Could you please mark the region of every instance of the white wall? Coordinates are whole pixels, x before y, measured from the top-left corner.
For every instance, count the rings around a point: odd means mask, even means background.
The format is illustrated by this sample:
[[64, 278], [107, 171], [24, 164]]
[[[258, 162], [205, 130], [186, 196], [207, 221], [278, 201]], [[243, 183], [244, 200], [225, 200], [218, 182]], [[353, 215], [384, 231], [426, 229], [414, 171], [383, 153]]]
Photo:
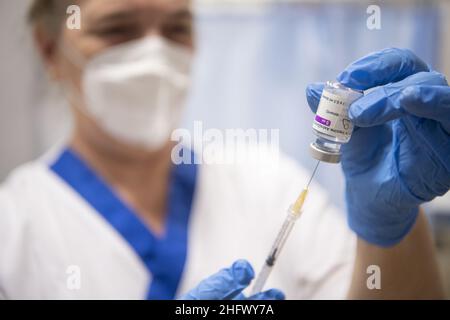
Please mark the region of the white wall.
[[446, 1], [442, 3], [442, 13], [444, 26], [441, 35], [441, 40], [443, 44], [442, 51], [441, 56], [442, 54], [442, 63], [443, 71], [446, 75], [448, 80], [450, 81], [450, 1]]
[[70, 126], [70, 122], [67, 107], [58, 96], [57, 90], [53, 90], [48, 85], [45, 74], [32, 42], [30, 30], [26, 22], [26, 12], [29, 4], [28, 0], [13, 1], [9, 0], [0, 0], [0, 37], [1, 41], [0, 52], [0, 181], [4, 178], [11, 169], [39, 155], [49, 146], [64, 136]]
[[32, 139], [33, 125], [30, 115], [30, 106], [33, 87], [35, 65], [27, 46], [27, 33], [22, 22], [24, 18], [24, 11], [28, 1], [18, 1], [0, 0], [0, 19], [1, 23], [0, 32], [1, 45], [0, 54], [0, 177], [4, 176], [7, 171], [18, 164], [30, 158], [33, 154], [34, 148]]

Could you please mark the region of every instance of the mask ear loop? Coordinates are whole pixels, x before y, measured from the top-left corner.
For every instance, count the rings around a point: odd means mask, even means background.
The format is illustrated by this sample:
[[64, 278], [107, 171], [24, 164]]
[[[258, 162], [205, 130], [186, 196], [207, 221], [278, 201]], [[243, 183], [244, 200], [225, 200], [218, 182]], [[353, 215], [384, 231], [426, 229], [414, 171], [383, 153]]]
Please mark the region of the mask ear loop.
[[[77, 109], [83, 113], [86, 117], [91, 118], [93, 117], [89, 113], [84, 106], [86, 102], [83, 98], [81, 94], [72, 81], [68, 80], [62, 80], [61, 86], [61, 90], [66, 97], [68, 101], [74, 103]], [[59, 50], [63, 55], [69, 62], [83, 73], [87, 63], [87, 59], [69, 43], [66, 40], [62, 39], [59, 45]], [[83, 74], [81, 76], [83, 79]]]
[[83, 55], [64, 39], [62, 39], [59, 45], [59, 49], [63, 54], [70, 62], [71, 64], [75, 66], [81, 70], [84, 69], [85, 65], [87, 64], [87, 60]]

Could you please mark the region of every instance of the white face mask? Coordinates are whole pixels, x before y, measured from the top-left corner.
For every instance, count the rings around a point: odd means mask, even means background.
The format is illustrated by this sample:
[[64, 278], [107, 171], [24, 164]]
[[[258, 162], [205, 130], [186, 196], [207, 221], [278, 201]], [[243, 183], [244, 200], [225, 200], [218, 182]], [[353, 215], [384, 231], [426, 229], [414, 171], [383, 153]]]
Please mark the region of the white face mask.
[[188, 49], [157, 36], [152, 36], [113, 47], [97, 55], [84, 65], [84, 69], [82, 77], [83, 108], [86, 114], [93, 119], [106, 132], [121, 142], [151, 150], [160, 149], [168, 140], [173, 130], [178, 126], [182, 116], [183, 106], [189, 86], [189, 76], [192, 59], [192, 54]]

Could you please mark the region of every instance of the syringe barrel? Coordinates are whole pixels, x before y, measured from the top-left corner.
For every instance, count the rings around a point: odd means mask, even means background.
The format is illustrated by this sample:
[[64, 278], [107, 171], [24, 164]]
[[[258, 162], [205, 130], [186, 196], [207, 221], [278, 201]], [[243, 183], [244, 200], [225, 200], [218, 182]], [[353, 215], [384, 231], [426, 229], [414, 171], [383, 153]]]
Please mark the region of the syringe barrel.
[[266, 263], [265, 263], [262, 268], [257, 277], [250, 293], [250, 297], [261, 292], [272, 270], [273, 266], [274, 265], [270, 266]]
[[299, 215], [294, 214], [290, 209], [286, 218], [275, 240], [263, 266], [255, 281], [255, 283], [252, 288], [251, 295], [261, 292], [272, 270], [281, 251]]

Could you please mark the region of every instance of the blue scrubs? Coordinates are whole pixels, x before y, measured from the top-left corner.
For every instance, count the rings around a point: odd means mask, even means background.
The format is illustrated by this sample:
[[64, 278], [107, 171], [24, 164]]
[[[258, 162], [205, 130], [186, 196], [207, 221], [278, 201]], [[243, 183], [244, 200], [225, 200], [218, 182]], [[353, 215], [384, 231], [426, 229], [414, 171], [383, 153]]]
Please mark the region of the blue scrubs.
[[174, 165], [172, 170], [168, 198], [168, 209], [165, 234], [162, 238], [154, 235], [150, 229], [144, 224], [136, 213], [122, 201], [110, 186], [72, 150], [66, 149], [55, 162], [51, 165], [51, 169], [69, 185], [107, 221], [126, 240], [143, 262], [152, 276], [151, 284], [146, 299], [174, 299], [183, 273], [187, 254], [188, 240], [188, 224], [194, 196], [197, 176], [197, 166], [186, 164]]

